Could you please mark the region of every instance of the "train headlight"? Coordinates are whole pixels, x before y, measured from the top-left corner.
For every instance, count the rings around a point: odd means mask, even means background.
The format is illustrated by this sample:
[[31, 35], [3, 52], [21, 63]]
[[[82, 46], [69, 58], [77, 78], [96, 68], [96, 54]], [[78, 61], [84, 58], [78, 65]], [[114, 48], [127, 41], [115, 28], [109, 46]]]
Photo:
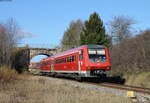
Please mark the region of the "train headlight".
[[88, 67], [86, 68], [89, 70], [92, 68]]
[[112, 68], [110, 67], [105, 68], [109, 70]]

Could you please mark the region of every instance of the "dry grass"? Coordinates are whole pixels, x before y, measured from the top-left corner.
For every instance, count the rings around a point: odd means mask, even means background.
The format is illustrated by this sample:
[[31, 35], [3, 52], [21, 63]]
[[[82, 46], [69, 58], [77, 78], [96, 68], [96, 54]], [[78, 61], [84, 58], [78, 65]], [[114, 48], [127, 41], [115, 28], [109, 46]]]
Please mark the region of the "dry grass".
[[138, 86], [141, 87], [150, 88], [150, 72], [141, 72], [143, 73], [134, 74], [136, 73], [132, 74], [127, 74], [124, 76], [126, 79], [127, 80], [125, 84], [128, 85]]
[[[49, 78], [47, 77], [43, 77], [27, 75], [19, 75], [13, 70], [7, 67], [1, 67], [0, 70], [0, 103], [131, 103], [130, 99], [125, 97], [116, 96], [110, 93], [106, 93], [94, 90], [90, 90], [72, 86], [65, 83], [64, 80], [58, 80], [60, 79], [53, 80], [49, 80]], [[140, 73], [142, 74], [132, 75], [126, 75], [126, 78], [128, 78], [128, 80], [126, 83], [130, 85], [135, 85], [140, 86], [138, 85], [145, 87], [150, 86], [149, 82], [147, 81], [150, 81], [150, 73]]]
[[28, 76], [27, 78], [23, 77], [22, 80], [20, 80], [14, 84], [12, 82], [8, 87], [4, 89], [0, 89], [0, 103], [131, 103], [131, 102], [128, 98], [124, 97], [115, 96], [115, 95], [108, 93], [102, 93], [98, 91], [94, 90], [90, 90], [72, 86], [67, 84], [61, 80], [53, 81], [55, 80], [48, 80], [48, 78], [44, 77]]
[[0, 67], [0, 86], [3, 85], [7, 84], [11, 82], [13, 82], [17, 79], [18, 75], [16, 71], [8, 67], [4, 66], [2, 67]]

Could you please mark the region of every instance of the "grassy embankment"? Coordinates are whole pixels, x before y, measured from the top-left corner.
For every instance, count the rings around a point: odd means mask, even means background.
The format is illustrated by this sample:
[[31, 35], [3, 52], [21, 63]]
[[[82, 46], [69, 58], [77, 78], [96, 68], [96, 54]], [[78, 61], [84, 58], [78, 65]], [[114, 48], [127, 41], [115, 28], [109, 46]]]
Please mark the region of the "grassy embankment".
[[[116, 76], [121, 77], [118, 79], [122, 78], [120, 79], [125, 79], [125, 83], [123, 84], [128, 85], [129, 85], [141, 87], [146, 88], [150, 88], [150, 70], [149, 68], [146, 70], [145, 71], [141, 69], [141, 70], [136, 69], [134, 68], [135, 69], [130, 68], [130, 70], [131, 71], [127, 71], [120, 69], [122, 68], [116, 68], [114, 69], [113, 67], [110, 73], [110, 76], [113, 77], [118, 77]], [[129, 70], [129, 69], [125, 69], [128, 70]]]
[[150, 71], [146, 71], [148, 72], [143, 72], [128, 74], [126, 74], [123, 76], [126, 80], [125, 84], [127, 85], [140, 86], [138, 87], [150, 88]]
[[0, 103], [131, 103], [131, 102], [128, 98], [119, 96], [116, 96], [110, 93], [104, 93], [95, 90], [91, 90], [85, 89], [78, 87], [74, 87], [63, 82], [63, 80], [59, 80], [55, 81], [53, 80], [49, 80], [49, 77], [40, 77], [28, 75], [18, 75], [15, 71], [8, 69], [5, 67], [1, 68], [0, 69]]

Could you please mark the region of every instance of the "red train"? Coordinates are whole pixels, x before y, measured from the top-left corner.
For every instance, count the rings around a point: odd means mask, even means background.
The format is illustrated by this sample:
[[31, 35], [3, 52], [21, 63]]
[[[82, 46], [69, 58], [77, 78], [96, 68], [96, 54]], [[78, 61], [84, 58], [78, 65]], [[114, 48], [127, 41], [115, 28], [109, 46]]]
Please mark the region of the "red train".
[[108, 48], [104, 46], [100, 45], [85, 45], [66, 51], [52, 56], [42, 60], [40, 63], [41, 63], [40, 69], [41, 71], [41, 73], [45, 73], [51, 75], [58, 75], [71, 76], [75, 78], [80, 80], [81, 78], [90, 77], [101, 77], [106, 76], [106, 71], [112, 70], [111, 69], [110, 58]]

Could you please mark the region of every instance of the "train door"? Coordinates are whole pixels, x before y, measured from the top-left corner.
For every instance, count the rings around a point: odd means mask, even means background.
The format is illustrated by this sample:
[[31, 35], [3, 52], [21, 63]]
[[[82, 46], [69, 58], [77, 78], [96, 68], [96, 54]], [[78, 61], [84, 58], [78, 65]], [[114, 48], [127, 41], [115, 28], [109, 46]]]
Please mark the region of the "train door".
[[54, 59], [52, 59], [51, 62], [51, 72], [55, 71], [54, 70]]
[[81, 66], [80, 55], [78, 57], [78, 72], [80, 75], [81, 71]]
[[83, 50], [81, 50], [80, 52], [79, 50], [78, 61], [78, 69], [79, 75], [81, 73], [83, 61]]
[[71, 61], [70, 70], [72, 71], [76, 71], [74, 72], [78, 71], [78, 61], [77, 63], [78, 60], [77, 53], [76, 53], [72, 55], [71, 57]]

